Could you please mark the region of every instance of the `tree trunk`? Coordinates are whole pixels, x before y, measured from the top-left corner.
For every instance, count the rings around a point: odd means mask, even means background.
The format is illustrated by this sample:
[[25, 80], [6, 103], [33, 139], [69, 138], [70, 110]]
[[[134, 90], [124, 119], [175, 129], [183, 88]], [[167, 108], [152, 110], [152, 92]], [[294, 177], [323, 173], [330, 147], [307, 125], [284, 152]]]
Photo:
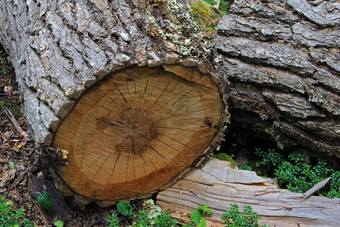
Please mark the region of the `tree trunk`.
[[18, 81], [24, 96], [23, 110], [33, 139], [41, 146], [53, 146], [60, 149], [67, 160], [67, 164], [61, 167], [59, 173], [61, 177], [74, 193], [83, 197], [90, 201], [105, 201], [106, 206], [118, 200], [138, 198], [148, 196], [172, 182], [188, 169], [222, 138], [222, 127], [226, 120], [225, 89], [227, 83], [213, 74], [213, 52], [204, 41], [197, 25], [191, 21], [188, 13], [179, 5], [173, 1], [123, 1], [92, 0], [86, 1], [39, 1], [22, 1], [0, 2], [0, 21], [2, 25], [0, 40], [8, 53], [16, 71]]
[[215, 40], [218, 50], [223, 56], [223, 66], [220, 71], [231, 81], [230, 108], [233, 128], [242, 133], [248, 132], [254, 135], [259, 135], [263, 138], [269, 134], [280, 147], [302, 147], [315, 153], [331, 155], [340, 158], [340, 28], [340, 4], [333, 1], [314, 1], [298, 0], [279, 1], [275, 0], [263, 1], [246, 1], [238, 0], [231, 6], [230, 13], [221, 20], [218, 26], [218, 35]]

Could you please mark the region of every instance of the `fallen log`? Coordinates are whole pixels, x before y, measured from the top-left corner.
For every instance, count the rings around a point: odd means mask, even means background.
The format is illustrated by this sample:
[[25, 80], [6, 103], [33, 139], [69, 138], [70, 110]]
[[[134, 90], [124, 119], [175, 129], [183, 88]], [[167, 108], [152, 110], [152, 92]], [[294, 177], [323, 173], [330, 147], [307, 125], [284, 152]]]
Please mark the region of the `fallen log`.
[[110, 1], [100, 0], [66, 1], [20, 1], [0, 2], [0, 21], [2, 25], [0, 32], [0, 40], [8, 54], [16, 70], [17, 80], [24, 97], [23, 110], [30, 130], [30, 134], [40, 147], [54, 146], [60, 150], [67, 164], [57, 168], [57, 172], [69, 188], [73, 194], [86, 201], [103, 201], [102, 205], [109, 205], [118, 200], [126, 200], [149, 196], [173, 182], [196, 162], [200, 160], [211, 147], [216, 147], [222, 136], [222, 127], [228, 116], [225, 105], [227, 82], [214, 74], [214, 50], [204, 41], [198, 25], [191, 20], [190, 16], [183, 6], [174, 1]]
[[276, 1], [278, 0], [260, 1], [252, 0], [248, 1], [236, 0], [230, 8], [230, 14], [223, 17], [218, 26], [215, 41], [218, 51], [223, 55], [223, 65], [220, 70], [231, 82], [229, 105], [232, 118], [231, 130], [236, 133], [245, 134], [249, 137], [270, 138], [281, 148], [302, 148], [312, 155], [340, 157], [340, 32], [339, 28], [340, 20], [340, 10], [339, 3], [332, 1], [310, 1], [302, 0]]
[[209, 222], [211, 226], [224, 226], [221, 221], [221, 217], [223, 213], [230, 209], [230, 204], [237, 204], [240, 209], [240, 213], [243, 213], [243, 206], [247, 204], [252, 206], [254, 212], [257, 212], [261, 219], [259, 223], [277, 227], [296, 226], [338, 226], [340, 222], [340, 199], [312, 196], [302, 200], [305, 196], [305, 193], [294, 193], [288, 190], [280, 189], [273, 183], [272, 179], [259, 177], [255, 172], [251, 171], [232, 169], [230, 163], [214, 159], [210, 159], [203, 168], [192, 169], [182, 179], [172, 186], [159, 193], [157, 197], [157, 204], [164, 209], [168, 209], [172, 211], [172, 216], [185, 222], [189, 222], [191, 211], [197, 208], [197, 206], [209, 205], [213, 212], [211, 216], [204, 217], [211, 222]]

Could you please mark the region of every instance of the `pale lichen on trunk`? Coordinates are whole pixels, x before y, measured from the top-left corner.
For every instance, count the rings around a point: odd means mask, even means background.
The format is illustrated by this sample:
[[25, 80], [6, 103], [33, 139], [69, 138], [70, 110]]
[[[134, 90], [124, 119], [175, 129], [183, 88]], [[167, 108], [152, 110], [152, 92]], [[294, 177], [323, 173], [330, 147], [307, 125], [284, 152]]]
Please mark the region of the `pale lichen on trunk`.
[[[40, 144], [48, 145], [52, 143], [53, 136], [61, 121], [72, 109], [77, 100], [85, 90], [110, 73], [134, 65], [155, 67], [164, 64], [172, 64], [181, 63], [185, 65], [198, 66], [207, 73], [210, 50], [202, 51], [203, 42], [195, 44], [199, 39], [191, 40], [190, 46], [197, 45], [189, 51], [184, 45], [182, 49], [171, 38], [157, 37], [151, 34], [149, 29], [156, 25], [149, 20], [150, 14], [157, 17], [156, 23], [178, 23], [179, 17], [188, 17], [189, 14], [174, 1], [170, 1], [163, 10], [159, 5], [162, 1], [146, 1], [144, 7], [137, 1], [106, 1], [102, 0], [80, 1], [47, 1], [15, 1], [10, 3], [4, 2], [0, 4], [2, 31], [0, 35], [0, 39], [9, 54], [18, 75], [17, 79], [24, 95], [24, 112], [31, 130], [34, 140]], [[189, 21], [181, 21], [182, 32], [189, 26], [196, 28], [195, 33], [191, 30], [185, 34], [188, 38], [192, 35], [199, 34], [198, 29]], [[168, 20], [163, 19], [168, 15], [158, 13], [169, 9], [177, 12], [177, 16], [170, 13]], [[200, 58], [208, 57], [200, 61], [195, 58], [191, 58], [191, 52], [199, 50]], [[177, 39], [181, 41], [185, 38], [179, 30]], [[166, 24], [166, 28], [174, 32], [171, 28], [171, 24]]]
[[[199, 27], [191, 18], [186, 8], [175, 1], [136, 1], [132, 0], [118, 1], [97, 0], [65, 1], [37, 0], [39, 1], [24, 1], [0, 2], [0, 21], [4, 26], [0, 33], [0, 40], [5, 47], [16, 69], [17, 78], [24, 97], [23, 111], [30, 129], [32, 138], [41, 146], [55, 146], [62, 149], [63, 154], [68, 154], [68, 164], [61, 168], [60, 175], [73, 190], [91, 200], [107, 200], [106, 204], [112, 204], [117, 199], [130, 199], [148, 195], [167, 185], [188, 169], [196, 159], [200, 159], [212, 147], [216, 147], [223, 136], [222, 126], [227, 120], [226, 95], [227, 81], [215, 75], [215, 50], [203, 37]], [[182, 115], [184, 120], [168, 120]], [[175, 130], [187, 130], [188, 133], [175, 133]], [[148, 182], [148, 187], [140, 187], [141, 182]]]

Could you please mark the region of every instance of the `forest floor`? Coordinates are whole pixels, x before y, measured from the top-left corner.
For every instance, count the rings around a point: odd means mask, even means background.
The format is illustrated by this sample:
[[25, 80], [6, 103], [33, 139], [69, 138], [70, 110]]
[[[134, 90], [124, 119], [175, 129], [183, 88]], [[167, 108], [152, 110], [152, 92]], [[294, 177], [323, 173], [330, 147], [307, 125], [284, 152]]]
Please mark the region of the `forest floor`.
[[23, 130], [27, 130], [27, 127], [19, 107], [21, 103], [17, 84], [15, 81], [15, 74], [12, 66], [8, 63], [5, 51], [0, 49], [0, 64], [1, 68], [0, 75], [0, 109], [1, 107], [0, 117], [0, 194], [5, 200], [14, 202], [14, 206], [17, 208], [22, 208], [26, 210], [27, 219], [33, 220], [35, 224], [39, 225], [43, 224], [38, 212], [33, 203], [28, 187], [28, 180], [26, 175], [20, 183], [19, 181], [15, 187], [14, 182], [37, 158], [36, 149], [34, 143], [28, 139], [27, 142], [24, 137], [17, 132], [4, 110], [7, 109], [15, 116], [19, 124]]
[[[28, 130], [25, 120], [20, 110], [21, 100], [20, 94], [17, 83], [15, 81], [15, 73], [13, 68], [8, 61], [6, 53], [0, 46], [0, 138], [0, 197], [3, 197], [5, 202], [14, 202], [13, 206], [17, 209], [21, 208], [25, 209], [25, 217], [34, 222], [35, 226], [45, 226], [41, 214], [37, 208], [37, 201], [33, 196], [34, 192], [30, 191], [29, 178], [30, 175], [44, 174], [48, 178], [50, 174], [48, 169], [43, 167], [39, 159], [39, 152], [34, 143], [30, 138], [26, 138], [19, 133], [6, 113], [4, 109], [8, 109], [14, 116], [19, 125], [24, 131]], [[67, 226], [108, 226], [108, 215], [114, 211], [114, 207], [102, 208], [93, 205], [89, 205], [80, 210], [73, 207], [71, 205], [67, 209], [70, 216]]]

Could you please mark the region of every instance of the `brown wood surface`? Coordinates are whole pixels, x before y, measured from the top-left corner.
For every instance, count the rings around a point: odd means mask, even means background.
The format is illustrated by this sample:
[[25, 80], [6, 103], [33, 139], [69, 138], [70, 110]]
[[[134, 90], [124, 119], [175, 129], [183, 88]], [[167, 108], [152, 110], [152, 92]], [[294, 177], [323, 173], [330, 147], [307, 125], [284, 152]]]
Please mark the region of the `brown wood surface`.
[[78, 102], [71, 114], [63, 121], [56, 134], [53, 145], [68, 152], [68, 164], [62, 167], [61, 176], [64, 180], [76, 193], [92, 199], [103, 200], [117, 200], [144, 197], [164, 187], [181, 173], [191, 166], [193, 162], [209, 149], [210, 145], [221, 128], [224, 110], [217, 85], [213, 83], [208, 75], [201, 74], [198, 70], [181, 66], [169, 66], [165, 69], [178, 73], [167, 72], [162, 68], [135, 67], [115, 73], [107, 79], [90, 89]]
[[[216, 147], [223, 134], [221, 130], [227, 116], [226, 106], [228, 79], [211, 76], [217, 71], [216, 66], [217, 59], [216, 50], [204, 38], [200, 26], [190, 19], [190, 12], [182, 5], [174, 1], [134, 1], [122, 0], [106, 1], [98, 0], [68, 1], [38, 0], [26, 2], [18, 1], [5, 2], [0, 0], [0, 23], [4, 25], [0, 32], [0, 40], [16, 71], [17, 81], [23, 96], [23, 111], [31, 137], [42, 148], [53, 146], [62, 150], [61, 154], [67, 164], [61, 167], [59, 163], [54, 162], [50, 166], [65, 182], [60, 187], [62, 192], [73, 194], [81, 204], [92, 202], [108, 205], [113, 204], [117, 200], [126, 200], [148, 196], [171, 183], [192, 166], [211, 146]], [[52, 161], [56, 153], [45, 156]]]
[[185, 222], [188, 222], [191, 211], [201, 205], [209, 204], [213, 212], [212, 216], [205, 217], [210, 221], [209, 226], [222, 226], [221, 219], [222, 213], [230, 209], [230, 204], [237, 203], [241, 214], [243, 210], [243, 206], [247, 204], [251, 205], [254, 211], [262, 218], [259, 223], [266, 224], [272, 226], [339, 226], [340, 222], [340, 199], [312, 196], [304, 200], [305, 193], [294, 193], [288, 190], [278, 188], [270, 179], [257, 176], [255, 172], [251, 171], [232, 169], [229, 163], [215, 159], [210, 159], [202, 169], [194, 169], [187, 173], [184, 178], [179, 181], [174, 185], [165, 190], [160, 192], [157, 197], [157, 204], [164, 209], [171, 209], [173, 216]]

